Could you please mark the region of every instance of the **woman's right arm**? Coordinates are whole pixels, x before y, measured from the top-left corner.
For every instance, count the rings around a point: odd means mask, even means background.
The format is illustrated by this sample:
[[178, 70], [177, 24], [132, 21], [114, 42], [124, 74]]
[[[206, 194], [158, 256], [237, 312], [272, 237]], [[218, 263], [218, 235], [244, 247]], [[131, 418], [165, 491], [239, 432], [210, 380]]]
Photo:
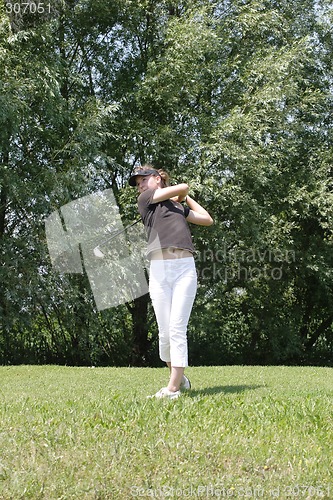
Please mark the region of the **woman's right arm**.
[[189, 191], [189, 187], [187, 184], [183, 183], [177, 185], [165, 187], [166, 188], [156, 189], [155, 191], [152, 198], [152, 203], [158, 203], [169, 199], [175, 197], [179, 196], [177, 197], [185, 198], [187, 195]]

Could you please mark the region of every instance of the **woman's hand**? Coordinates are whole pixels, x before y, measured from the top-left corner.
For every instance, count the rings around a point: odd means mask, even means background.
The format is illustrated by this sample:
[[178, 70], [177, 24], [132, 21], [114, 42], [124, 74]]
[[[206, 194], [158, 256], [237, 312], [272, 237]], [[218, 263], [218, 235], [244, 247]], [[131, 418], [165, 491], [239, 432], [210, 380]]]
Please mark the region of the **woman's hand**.
[[183, 202], [186, 198], [188, 196], [174, 196], [176, 197], [171, 197], [170, 199], [175, 202], [179, 203]]
[[184, 183], [176, 185], [163, 188], [157, 189], [156, 189], [153, 195], [152, 199], [152, 203], [158, 203], [162, 201], [164, 201], [168, 199], [178, 198], [179, 199], [184, 198], [187, 196], [189, 189], [188, 185]]

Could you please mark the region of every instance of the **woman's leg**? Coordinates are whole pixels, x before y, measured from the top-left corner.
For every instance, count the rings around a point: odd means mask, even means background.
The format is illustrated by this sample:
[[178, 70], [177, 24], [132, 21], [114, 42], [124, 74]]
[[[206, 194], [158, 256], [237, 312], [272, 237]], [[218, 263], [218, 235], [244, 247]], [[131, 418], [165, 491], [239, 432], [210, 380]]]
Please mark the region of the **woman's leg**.
[[173, 283], [172, 300], [169, 323], [170, 353], [170, 364], [167, 365], [171, 368], [170, 379], [168, 389], [171, 391], [178, 391], [184, 374], [184, 370], [188, 363], [187, 332], [187, 327], [195, 297], [197, 288], [197, 276], [194, 261], [194, 259], [181, 259], [176, 262], [174, 272], [176, 278]]
[[158, 327], [159, 339], [159, 351], [160, 359], [166, 363], [170, 362], [170, 350], [169, 327], [172, 298], [172, 290], [166, 278], [166, 272], [164, 262], [163, 260], [156, 260], [151, 262], [150, 268], [149, 287], [149, 291]]
[[159, 347], [160, 357], [169, 366], [170, 372], [170, 378], [167, 389], [172, 392], [177, 392], [183, 379], [184, 370], [188, 363], [187, 334], [187, 326], [196, 293], [197, 285], [197, 276], [194, 261], [194, 259], [188, 259], [161, 261], [152, 261], [150, 271], [149, 290], [159, 330]]
[[170, 362], [170, 379], [167, 387], [169, 391], [175, 392], [179, 390], [180, 389], [180, 385], [182, 381], [184, 373], [184, 367], [172, 367]]

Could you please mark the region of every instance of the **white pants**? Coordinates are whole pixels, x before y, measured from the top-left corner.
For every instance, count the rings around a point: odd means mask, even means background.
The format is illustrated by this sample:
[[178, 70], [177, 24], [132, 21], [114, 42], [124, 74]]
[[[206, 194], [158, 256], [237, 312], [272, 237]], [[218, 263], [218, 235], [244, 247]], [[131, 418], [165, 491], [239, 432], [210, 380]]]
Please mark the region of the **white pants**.
[[193, 257], [186, 258], [157, 260], [151, 260], [150, 267], [149, 290], [159, 330], [159, 352], [161, 360], [165, 362], [171, 362], [171, 366], [178, 367], [188, 367], [187, 327], [197, 288], [197, 276]]

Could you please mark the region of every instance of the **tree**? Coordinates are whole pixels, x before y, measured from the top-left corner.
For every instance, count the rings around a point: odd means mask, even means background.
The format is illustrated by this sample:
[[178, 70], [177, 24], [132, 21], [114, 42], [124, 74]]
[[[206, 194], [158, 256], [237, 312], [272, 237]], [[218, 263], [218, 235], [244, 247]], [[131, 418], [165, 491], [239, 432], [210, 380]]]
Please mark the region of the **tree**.
[[[105, 105], [93, 96], [81, 65], [85, 53], [79, 51], [80, 40], [78, 33], [75, 42], [70, 43], [71, 27], [70, 5], [65, 6], [54, 21], [46, 23], [42, 22], [31, 29], [23, 25], [12, 34], [7, 18], [2, 17], [3, 37], [1, 54], [3, 58], [2, 90], [1, 95], [3, 103], [1, 147], [1, 239], [2, 247], [1, 318], [2, 362], [21, 362], [25, 359], [39, 361], [47, 356], [52, 360], [76, 363], [91, 363], [88, 344], [95, 334], [92, 330], [92, 324], [99, 325], [91, 297], [87, 291], [87, 282], [84, 276], [56, 277], [50, 268], [43, 224], [43, 219], [52, 211], [72, 200], [104, 186], [103, 172], [95, 173], [102, 162], [100, 147], [105, 137], [105, 123], [111, 120], [113, 108]], [[66, 288], [70, 293], [64, 302]], [[65, 30], [64, 17], [68, 23]]]
[[169, 170], [175, 182], [187, 180], [193, 193], [214, 214], [214, 228], [193, 228], [200, 285], [191, 323], [192, 363], [263, 362], [302, 362], [317, 347], [329, 354], [332, 347], [332, 130], [330, 113], [332, 77], [331, 50], [332, 9], [327, 1], [319, 7], [314, 1], [215, 1], [206, 0], [164, 1], [58, 1], [50, 16], [11, 18], [11, 25], [2, 6], [0, 49], [0, 122], [0, 235], [2, 260], [0, 298], [0, 350], [2, 362], [56, 362], [82, 364], [155, 364], [156, 327], [148, 296], [113, 310], [97, 312], [85, 275], [60, 275], [52, 269], [46, 245], [43, 220], [53, 211], [75, 199], [109, 187], [114, 191], [124, 224], [136, 218], [136, 195], [126, 183], [134, 166], [148, 161]]
[[[331, 128], [328, 123], [326, 110], [330, 105], [329, 89], [332, 71], [331, 67], [321, 65], [321, 56], [327, 51], [318, 39], [318, 20], [315, 7], [310, 1], [304, 10], [304, 2], [272, 3], [254, 2], [239, 8], [239, 13], [231, 18], [232, 24], [223, 45], [230, 47], [228, 62], [229, 71], [225, 79], [224, 99], [219, 101], [222, 114], [211, 137], [212, 146], [207, 148], [210, 165], [221, 179], [221, 195], [218, 200], [223, 208], [221, 215], [225, 223], [225, 244], [228, 249], [224, 270], [232, 277], [217, 288], [218, 304], [223, 309], [222, 294], [234, 291], [242, 309], [249, 335], [248, 350], [250, 361], [282, 362], [302, 359], [302, 353], [312, 347], [320, 335], [332, 335], [332, 231], [330, 225], [332, 191], [327, 156], [330, 150]], [[225, 95], [229, 106], [226, 110]], [[232, 92], [233, 99], [227, 99]]]
[[[203, 238], [195, 231], [199, 250], [199, 271], [211, 288], [209, 293], [203, 292], [197, 311], [204, 316], [202, 322], [197, 315], [194, 322], [200, 325], [203, 342], [207, 343], [226, 327], [231, 330], [230, 320], [219, 312], [227, 307], [231, 317], [238, 317], [231, 323], [237, 332], [239, 321], [243, 325], [236, 344], [243, 349], [243, 359], [272, 362], [299, 360], [321, 335], [329, 337], [332, 331], [332, 234], [329, 221], [331, 217], [331, 181], [327, 159], [330, 154], [331, 133], [327, 111], [330, 106], [329, 92], [332, 70], [325, 56], [329, 52], [325, 46], [322, 21], [314, 2], [279, 2], [259, 2], [195, 5], [167, 25], [165, 49], [160, 58], [149, 65], [139, 96], [150, 110], [156, 110], [156, 123], [163, 122], [163, 116], [167, 114], [168, 138], [172, 145], [173, 163], [172, 172], [187, 175], [210, 206], [218, 223], [211, 237]], [[202, 332], [207, 314], [217, 316], [211, 331]], [[211, 281], [208, 281], [207, 262], [203, 257], [211, 253]], [[163, 138], [163, 129], [159, 129], [155, 143]], [[221, 336], [221, 346], [227, 342]], [[157, 125], [151, 121], [153, 131]]]

